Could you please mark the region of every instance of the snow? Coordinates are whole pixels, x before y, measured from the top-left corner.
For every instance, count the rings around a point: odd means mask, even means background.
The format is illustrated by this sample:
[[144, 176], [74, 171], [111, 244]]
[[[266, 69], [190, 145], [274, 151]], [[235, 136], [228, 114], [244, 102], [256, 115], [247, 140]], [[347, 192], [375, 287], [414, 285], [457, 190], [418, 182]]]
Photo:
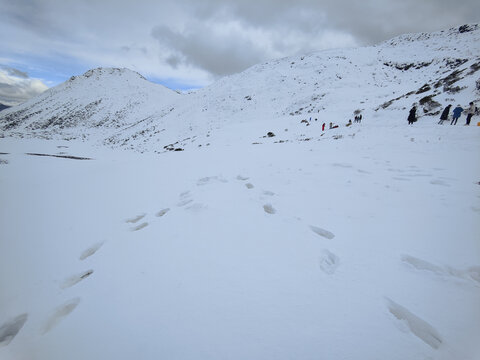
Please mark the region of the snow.
[[[227, 146], [188, 152], [172, 152], [159, 156], [111, 151], [81, 143], [1, 139], [1, 149], [11, 151], [1, 172], [1, 318], [7, 320], [28, 312], [28, 320], [14, 340], [0, 350], [4, 359], [40, 358], [59, 359], [111, 358], [126, 359], [139, 354], [144, 358], [290, 358], [475, 359], [479, 350], [476, 340], [480, 334], [479, 231], [479, 166], [471, 157], [479, 153], [480, 128], [431, 125], [393, 127], [363, 124], [350, 128], [356, 136], [293, 144], [272, 142], [245, 148]], [[32, 149], [53, 154], [57, 146], [70, 146], [65, 150], [71, 155], [91, 157], [95, 160], [78, 160], [24, 155]]]
[[[326, 103], [314, 102], [332, 117], [302, 123], [314, 113], [288, 114], [303, 100], [312, 98], [311, 86], [286, 89], [274, 83], [266, 90], [271, 73], [288, 69], [292, 60], [281, 59], [282, 69], [261, 65], [189, 95], [162, 94], [158, 109], [147, 100], [144, 107], [133, 107], [121, 126], [113, 131], [107, 124], [97, 133], [89, 125], [31, 131], [26, 124], [4, 132], [0, 149], [0, 360], [33, 359], [271, 359], [439, 359], [474, 360], [480, 358], [480, 224], [480, 126], [464, 126], [438, 125], [438, 116], [423, 116], [412, 126], [407, 126], [408, 107], [428, 92], [403, 98], [389, 107], [375, 111], [380, 104], [409, 90], [424, 85], [423, 77], [436, 80], [431, 66], [410, 72], [394, 70], [402, 78], [397, 88], [391, 76], [361, 91], [362, 72], [354, 81], [355, 70], [322, 91]], [[475, 99], [474, 74], [458, 81], [465, 89], [453, 94], [444, 92], [434, 96], [444, 105], [447, 97], [463, 103]], [[386, 47], [384, 43], [375, 48], [343, 50], [363, 71], [368, 72], [369, 53]], [[305, 76], [336, 52], [305, 55]], [[344, 126], [364, 95], [370, 99], [363, 104], [363, 123]], [[120, 84], [135, 73], [100, 70], [99, 79], [117, 79]], [[447, 32], [428, 36], [451, 55], [449, 37], [459, 35]], [[426, 35], [406, 35], [396, 40], [416, 46]], [[322, 132], [321, 124], [332, 121], [341, 126]], [[105, 135], [127, 140], [126, 144], [114, 141], [105, 146]], [[185, 151], [164, 151], [164, 143], [182, 147]], [[154, 126], [153, 130], [133, 139], [132, 135]], [[461, 48], [477, 54], [475, 44]], [[61, 104], [61, 97], [49, 97], [53, 103]], [[479, 31], [464, 34], [470, 41]], [[348, 59], [339, 68], [348, 69]], [[462, 64], [468, 69], [475, 60]], [[88, 90], [78, 85], [79, 94]], [[173, 101], [174, 111], [167, 110]]]

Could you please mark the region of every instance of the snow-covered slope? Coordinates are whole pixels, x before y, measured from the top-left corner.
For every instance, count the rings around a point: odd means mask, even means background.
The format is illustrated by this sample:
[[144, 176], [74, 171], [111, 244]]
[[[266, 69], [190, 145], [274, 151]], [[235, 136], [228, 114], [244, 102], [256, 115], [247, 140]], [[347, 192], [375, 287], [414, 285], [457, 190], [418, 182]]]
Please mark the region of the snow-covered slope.
[[[343, 123], [352, 118], [354, 110], [362, 110], [365, 119], [404, 120], [411, 104], [418, 101], [420, 115], [437, 115], [448, 102], [465, 106], [470, 102], [480, 99], [475, 83], [480, 77], [480, 26], [466, 25], [461, 27], [439, 32], [404, 35], [373, 47], [331, 50], [266, 62], [255, 66], [241, 73], [221, 79], [212, 85], [191, 94], [181, 96], [144, 80], [137, 74], [127, 70], [97, 69], [59, 86], [19, 107], [14, 108], [0, 115], [1, 128], [5, 134], [17, 133], [68, 138], [82, 136], [91, 136], [111, 145], [156, 152], [240, 140], [224, 138], [222, 129], [254, 123], [262, 132], [241, 140], [245, 143], [255, 142], [269, 131], [276, 133], [286, 128], [293, 129], [302, 119], [324, 122]], [[293, 141], [304, 135], [304, 128], [290, 133], [284, 139]]]
[[[160, 151], [166, 149], [183, 148], [241, 141], [245, 144], [260, 141], [267, 132], [282, 133], [282, 141], [293, 141], [317, 137], [322, 134], [298, 125], [302, 120], [343, 124], [352, 119], [354, 110], [360, 110], [367, 121], [374, 119], [393, 123], [404, 122], [412, 103], [419, 102], [419, 115], [433, 115], [424, 121], [436, 121], [439, 113], [447, 103], [461, 103], [465, 108], [469, 102], [480, 99], [475, 83], [480, 77], [480, 29], [476, 24], [430, 34], [418, 34], [404, 35], [374, 47], [331, 50], [266, 62], [255, 66], [239, 74], [223, 78], [210, 86], [180, 99], [171, 113], [149, 120], [150, 128], [140, 123], [108, 139], [109, 144], [128, 145], [134, 149]], [[242, 133], [242, 125], [254, 130], [245, 138], [240, 138], [235, 134]], [[225, 138], [227, 133], [232, 134], [232, 138]], [[225, 128], [238, 129], [226, 132]]]
[[80, 76], [74, 76], [67, 81], [18, 106], [3, 111], [0, 120], [2, 131], [11, 131], [18, 135], [26, 135], [31, 134], [48, 138], [56, 135], [64, 138], [81, 137], [92, 135], [101, 136], [125, 127], [161, 112], [180, 95], [160, 85], [153, 84], [137, 73], [127, 69], [107, 68], [92, 69]]
[[[300, 359], [477, 360], [480, 355], [480, 255], [479, 249], [480, 219], [480, 127], [428, 125], [380, 126], [366, 123], [356, 126], [355, 136], [314, 141], [242, 146], [223, 144], [191, 151], [151, 154], [104, 150], [73, 141], [37, 141], [8, 138], [0, 139], [0, 161], [0, 360], [42, 359], [54, 360], [123, 359]], [[54, 156], [33, 156], [25, 153], [37, 153]], [[225, 136], [247, 136], [237, 132]]]

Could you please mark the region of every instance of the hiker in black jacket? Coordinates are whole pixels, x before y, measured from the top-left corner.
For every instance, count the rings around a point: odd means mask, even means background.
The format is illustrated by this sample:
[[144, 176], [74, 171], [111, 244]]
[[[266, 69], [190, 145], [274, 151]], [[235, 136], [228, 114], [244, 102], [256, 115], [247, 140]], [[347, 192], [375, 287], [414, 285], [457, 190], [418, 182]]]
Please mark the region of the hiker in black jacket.
[[416, 112], [416, 105], [414, 104], [409, 113], [408, 120], [408, 124], [412, 124], [417, 121]]
[[448, 120], [448, 117], [450, 109], [452, 105], [450, 103], [443, 111], [440, 117], [440, 121], [437, 123], [442, 125], [444, 121]]

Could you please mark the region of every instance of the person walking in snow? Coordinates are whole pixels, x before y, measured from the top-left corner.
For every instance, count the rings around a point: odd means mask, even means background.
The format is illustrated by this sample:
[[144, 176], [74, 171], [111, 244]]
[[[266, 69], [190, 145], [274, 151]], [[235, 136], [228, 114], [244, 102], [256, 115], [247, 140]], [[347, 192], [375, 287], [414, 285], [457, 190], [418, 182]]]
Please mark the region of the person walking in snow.
[[413, 104], [412, 108], [410, 109], [408, 119], [408, 123], [409, 125], [412, 124], [417, 121], [416, 112], [416, 104]]
[[322, 126], [322, 131], [325, 131], [325, 123], [323, 123]]
[[458, 119], [460, 118], [461, 114], [464, 110], [460, 105], [459, 103], [456, 108], [453, 111], [453, 117], [450, 125], [456, 125]]
[[472, 117], [475, 113], [476, 111], [476, 107], [475, 107], [473, 102], [470, 102], [469, 105], [470, 105], [468, 109], [467, 108], [467, 113], [466, 124], [464, 125], [470, 125], [470, 122]]
[[448, 118], [448, 117], [450, 109], [452, 105], [450, 103], [443, 111], [440, 117], [440, 121], [437, 123], [443, 125], [443, 122], [449, 119]]

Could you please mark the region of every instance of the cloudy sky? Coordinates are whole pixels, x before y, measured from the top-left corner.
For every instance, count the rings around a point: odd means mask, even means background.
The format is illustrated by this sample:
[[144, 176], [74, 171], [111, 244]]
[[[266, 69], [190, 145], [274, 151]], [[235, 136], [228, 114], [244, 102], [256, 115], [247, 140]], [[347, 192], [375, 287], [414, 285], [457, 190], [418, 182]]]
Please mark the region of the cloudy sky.
[[0, 103], [15, 104], [89, 69], [99, 67], [126, 67], [139, 72], [153, 82], [160, 83], [174, 89], [186, 89], [202, 87], [223, 76], [241, 71], [257, 63], [270, 59], [330, 48], [372, 45], [403, 33], [441, 30], [467, 23], [480, 22], [480, 0], [217, 0], [0, 0], [0, 32], [1, 36], [0, 67]]

